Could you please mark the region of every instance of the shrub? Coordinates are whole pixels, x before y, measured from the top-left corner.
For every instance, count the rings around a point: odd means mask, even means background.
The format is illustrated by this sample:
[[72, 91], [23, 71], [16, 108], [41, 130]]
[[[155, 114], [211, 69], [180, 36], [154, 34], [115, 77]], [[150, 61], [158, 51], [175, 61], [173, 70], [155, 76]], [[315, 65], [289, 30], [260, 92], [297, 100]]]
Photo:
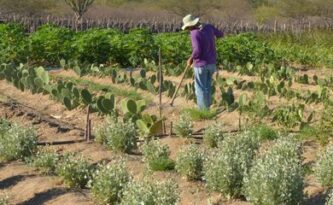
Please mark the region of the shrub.
[[74, 43], [76, 50], [76, 56], [81, 62], [92, 63], [96, 63], [100, 64], [102, 63], [106, 63], [110, 60], [112, 60], [118, 52], [117, 51], [115, 45], [112, 44], [112, 39], [116, 38], [120, 34], [119, 31], [108, 29], [92, 29], [87, 31], [77, 34], [75, 38]]
[[57, 27], [52, 25], [47, 24], [42, 26], [35, 32], [30, 36], [30, 59], [36, 61], [41, 62], [45, 62], [53, 64], [58, 64], [61, 59], [69, 60], [73, 55], [73, 50], [71, 45], [71, 41], [74, 35], [72, 31], [66, 28]]
[[111, 125], [116, 123], [116, 120], [112, 117], [107, 117], [105, 122], [97, 126], [96, 127], [94, 130], [95, 141], [100, 144], [104, 145], [108, 144], [107, 143], [108, 128], [113, 126]]
[[303, 197], [303, 190], [304, 186], [303, 177], [303, 169], [301, 163], [301, 158], [300, 145], [291, 140], [285, 139], [279, 139], [276, 143], [266, 154], [265, 156], [257, 160], [244, 180], [244, 190], [247, 200], [255, 204], [262, 205], [276, 205], [283, 204], [288, 205], [301, 204]]
[[204, 165], [204, 175], [207, 182], [207, 187], [212, 190], [220, 192], [225, 195], [232, 197], [236, 197], [240, 195], [242, 190], [243, 182], [243, 178], [250, 168], [257, 149], [258, 149], [259, 145], [259, 140], [250, 133], [249, 132], [245, 132], [238, 136], [229, 136], [223, 141], [219, 144], [219, 148], [213, 151]]
[[137, 182], [132, 181], [132, 182], [128, 184], [127, 189], [125, 189], [123, 199], [122, 197], [121, 205], [136, 205], [140, 204], [151, 205], [176, 205], [179, 200], [178, 189], [177, 184], [171, 181], [161, 182], [154, 182], [146, 180], [141, 181]]
[[217, 51], [223, 60], [240, 65], [246, 65], [249, 61], [255, 64], [268, 63], [279, 61], [279, 57], [275, 54], [273, 49], [269, 47], [269, 45], [259, 40], [255, 34], [251, 33], [243, 33], [241, 34], [225, 38], [221, 41], [217, 42]]
[[143, 64], [145, 58], [149, 60], [155, 60], [156, 62], [157, 56], [157, 46], [154, 41], [152, 33], [149, 30], [136, 28], [137, 29], [134, 29], [130, 30], [128, 34], [122, 36], [121, 41], [120, 50], [121, 48], [122, 57], [117, 61], [122, 63], [122, 65], [127, 66], [131, 66], [135, 67]]
[[137, 139], [136, 137], [137, 133], [135, 127], [135, 126], [132, 122], [128, 121], [128, 122], [109, 123], [107, 128], [106, 131], [106, 135], [107, 147], [111, 149], [111, 150], [123, 152], [129, 152], [133, 149], [137, 147], [137, 143], [136, 145]]
[[37, 152], [36, 156], [33, 156], [33, 157], [29, 159], [29, 164], [34, 167], [38, 169], [40, 171], [45, 174], [54, 174], [57, 166], [60, 159], [60, 155], [57, 153], [52, 151], [46, 150], [42, 150], [38, 152]]
[[200, 179], [202, 175], [204, 157], [202, 152], [200, 151], [198, 146], [196, 145], [191, 145], [183, 149], [177, 154], [176, 165], [175, 167], [177, 171], [178, 172], [182, 175], [187, 177], [188, 180], [193, 180]]
[[222, 125], [223, 124], [219, 123], [215, 122], [215, 123], [209, 126], [208, 127], [205, 131], [204, 133], [203, 140], [204, 144], [211, 148], [213, 148], [217, 147], [218, 143], [218, 142], [222, 141], [223, 138]]
[[23, 128], [16, 124], [9, 125], [7, 122], [0, 122], [1, 126], [0, 137], [0, 159], [6, 161], [19, 159], [23, 159], [32, 155], [35, 151], [37, 147], [37, 136], [35, 131], [31, 128]]
[[144, 161], [148, 163], [148, 167], [152, 170], [157, 171], [170, 170], [174, 168], [174, 162], [170, 159], [169, 158], [169, 149], [167, 145], [162, 145], [159, 141], [155, 140], [147, 142], [143, 145], [143, 149]]
[[86, 186], [92, 175], [92, 168], [90, 164], [84, 159], [82, 157], [77, 157], [72, 154], [70, 154], [65, 156], [63, 160], [58, 165], [56, 172], [60, 177], [62, 177], [66, 185], [71, 188], [83, 188]]
[[327, 205], [333, 205], [333, 192], [332, 192], [327, 199], [326, 203], [324, 204]]
[[0, 27], [0, 62], [3, 63], [9, 63], [13, 62], [18, 63], [22, 63], [26, 62], [27, 58], [26, 59], [28, 43], [26, 34], [22, 25], [10, 23], [11, 24], [1, 24]]
[[184, 137], [186, 138], [191, 136], [193, 127], [193, 122], [192, 124], [191, 118], [188, 113], [182, 113], [179, 120], [175, 125], [175, 132], [177, 136]]
[[266, 125], [262, 124], [260, 124], [251, 128], [250, 131], [254, 133], [259, 139], [264, 140], [273, 140], [278, 138], [278, 135], [276, 131], [270, 127]]
[[319, 159], [316, 164], [314, 172], [316, 177], [320, 183], [324, 186], [331, 187], [333, 187], [333, 146], [328, 146], [324, 152], [325, 153], [321, 154]]
[[129, 181], [130, 177], [123, 162], [117, 162], [110, 165], [100, 165], [96, 172], [93, 174], [93, 178], [90, 182], [90, 184], [92, 195], [96, 202], [101, 205], [114, 204], [120, 201], [124, 188]]

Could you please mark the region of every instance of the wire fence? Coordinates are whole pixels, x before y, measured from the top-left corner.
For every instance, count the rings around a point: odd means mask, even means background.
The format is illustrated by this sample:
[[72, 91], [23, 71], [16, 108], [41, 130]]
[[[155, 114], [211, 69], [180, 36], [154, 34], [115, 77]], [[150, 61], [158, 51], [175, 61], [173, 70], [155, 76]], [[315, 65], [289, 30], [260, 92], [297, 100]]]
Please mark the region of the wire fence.
[[[75, 18], [47, 16], [45, 17], [31, 17], [15, 15], [0, 16], [0, 21], [5, 23], [14, 22], [23, 24], [29, 32], [34, 32], [42, 25], [50, 23], [55, 25], [69, 28], [75, 30], [76, 28], [81, 31], [93, 28], [115, 28], [127, 33], [131, 28], [149, 28], [153, 33], [170, 32], [176, 32], [181, 30], [181, 19], [159, 19], [155, 18], [151, 19], [141, 19], [137, 20], [113, 18], [90, 19], [88, 18], [83, 19], [79, 24], [77, 24]], [[319, 29], [324, 30], [332, 30], [333, 26], [333, 19], [326, 19], [313, 21], [307, 20], [283, 22], [275, 21], [264, 24], [255, 23], [241, 20], [235, 21], [225, 21], [216, 19], [208, 21], [228, 33], [253, 32], [288, 32], [297, 33]]]

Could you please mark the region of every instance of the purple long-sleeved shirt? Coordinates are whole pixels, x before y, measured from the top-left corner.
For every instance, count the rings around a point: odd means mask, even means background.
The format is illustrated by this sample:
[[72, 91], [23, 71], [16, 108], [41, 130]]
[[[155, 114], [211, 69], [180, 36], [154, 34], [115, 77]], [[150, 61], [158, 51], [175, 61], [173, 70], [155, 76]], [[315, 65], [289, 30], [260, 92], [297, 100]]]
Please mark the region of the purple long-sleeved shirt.
[[223, 32], [216, 29], [213, 25], [209, 24], [203, 24], [202, 27], [191, 31], [192, 51], [192, 57], [194, 61], [194, 66], [196, 67], [200, 67], [211, 64], [216, 64], [216, 53], [215, 38], [220, 38], [224, 36]]

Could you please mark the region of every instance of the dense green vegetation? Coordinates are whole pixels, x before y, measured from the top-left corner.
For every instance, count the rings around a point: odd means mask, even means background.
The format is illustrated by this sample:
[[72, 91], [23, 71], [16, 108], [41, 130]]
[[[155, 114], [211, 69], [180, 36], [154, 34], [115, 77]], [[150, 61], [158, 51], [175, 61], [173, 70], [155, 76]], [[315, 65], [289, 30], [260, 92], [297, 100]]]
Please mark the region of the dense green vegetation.
[[282, 57], [285, 62], [293, 62], [305, 66], [321, 66], [332, 68], [333, 66], [333, 37], [332, 32], [328, 31], [317, 31], [319, 30], [295, 34], [285, 33], [271, 34], [259, 34], [260, 38], [267, 42], [277, 54]]
[[[168, 75], [178, 75], [182, 72], [185, 59], [187, 59], [191, 52], [191, 48], [189, 36], [186, 32], [172, 33], [153, 34], [147, 30], [141, 29], [133, 29], [128, 34], [124, 34], [119, 31], [112, 29], [93, 29], [86, 31], [76, 33], [68, 29], [47, 25], [42, 26], [34, 33], [28, 35], [20, 25], [14, 24], [0, 24], [0, 31], [1, 37], [0, 44], [1, 62], [4, 63], [14, 62], [19, 63], [26, 63], [37, 65], [67, 65], [75, 69], [77, 66], [84, 67], [83, 65], [96, 64], [118, 65], [122, 67], [134, 67], [143, 66], [149, 69], [154, 68], [158, 59], [158, 50], [161, 48], [163, 68]], [[247, 33], [234, 36], [229, 36], [221, 40], [217, 40], [218, 59], [219, 63], [227, 67], [244, 66], [248, 67], [247, 73], [258, 68], [259, 65], [268, 63], [278, 65], [282, 63], [296, 63], [309, 66], [332, 67], [333, 62], [332, 51], [333, 46], [331, 42], [333, 42], [331, 32], [316, 31], [311, 33], [305, 33], [297, 35], [280, 33], [276, 34], [255, 34]], [[82, 69], [78, 71], [82, 75], [88, 71]], [[249, 62], [254, 66], [247, 66]]]

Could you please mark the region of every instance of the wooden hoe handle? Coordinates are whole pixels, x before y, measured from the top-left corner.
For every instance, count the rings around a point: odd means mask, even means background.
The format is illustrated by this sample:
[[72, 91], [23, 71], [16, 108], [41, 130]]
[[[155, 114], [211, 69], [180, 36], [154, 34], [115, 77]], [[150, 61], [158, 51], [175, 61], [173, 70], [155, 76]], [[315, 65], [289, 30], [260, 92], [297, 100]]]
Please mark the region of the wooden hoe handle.
[[179, 90], [184, 79], [187, 72], [190, 67], [190, 65], [187, 65], [183, 74], [180, 82], [176, 89], [174, 94], [170, 103], [171, 106], [173, 106], [174, 101]]

